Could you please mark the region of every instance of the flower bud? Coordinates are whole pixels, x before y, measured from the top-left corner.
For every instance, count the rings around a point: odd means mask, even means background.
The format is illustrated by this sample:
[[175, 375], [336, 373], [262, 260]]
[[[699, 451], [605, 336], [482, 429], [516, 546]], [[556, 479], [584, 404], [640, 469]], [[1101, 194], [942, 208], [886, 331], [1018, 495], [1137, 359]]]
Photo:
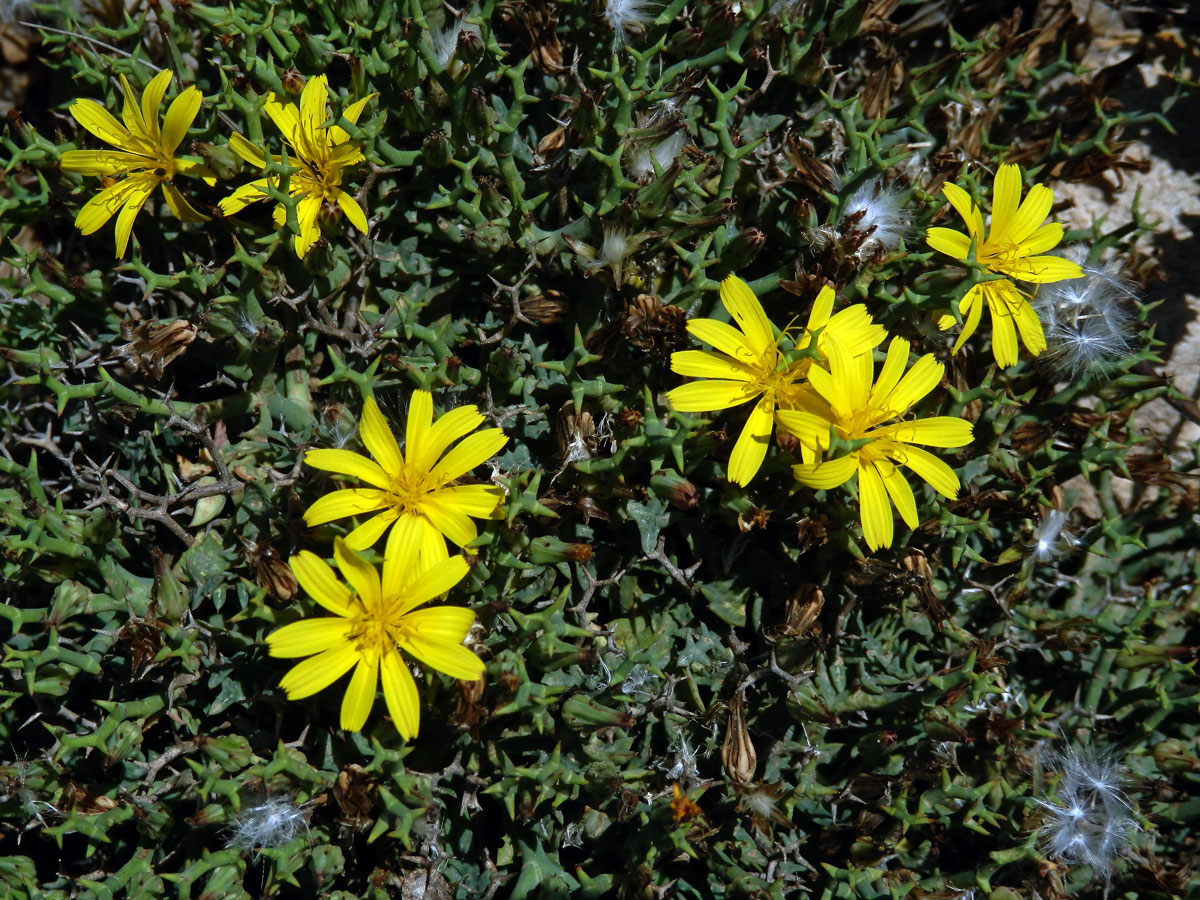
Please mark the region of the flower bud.
[[696, 509], [699, 504], [698, 491], [694, 484], [673, 470], [667, 470], [655, 474], [651, 479], [651, 488], [656, 495], [668, 501], [676, 508], [687, 511]]
[[586, 562], [592, 557], [592, 546], [584, 543], [567, 543], [551, 536], [541, 536], [532, 541], [529, 550], [529, 557], [532, 562], [539, 565], [554, 564], [562, 562]]
[[1173, 774], [1200, 770], [1200, 759], [1190, 752], [1187, 744], [1181, 740], [1172, 738], [1160, 742], [1154, 746], [1152, 753], [1160, 771], [1167, 774]]
[[496, 113], [490, 104], [484, 91], [476, 85], [468, 93], [465, 111], [465, 123], [470, 134], [478, 141], [485, 141], [492, 132], [496, 117]]
[[452, 157], [451, 148], [443, 133], [437, 129], [428, 134], [423, 143], [421, 157], [424, 163], [432, 167], [442, 167], [449, 164]]
[[294, 95], [298, 95], [302, 93], [304, 87], [305, 81], [300, 72], [295, 67], [291, 67], [285, 71], [281, 77], [281, 82], [284, 89], [287, 93]]

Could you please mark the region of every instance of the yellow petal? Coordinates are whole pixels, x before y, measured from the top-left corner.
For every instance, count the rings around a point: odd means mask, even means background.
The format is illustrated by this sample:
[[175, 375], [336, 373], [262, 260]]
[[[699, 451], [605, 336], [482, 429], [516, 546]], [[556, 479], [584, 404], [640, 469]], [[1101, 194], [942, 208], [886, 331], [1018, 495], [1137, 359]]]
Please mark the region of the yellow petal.
[[414, 611], [407, 615], [398, 642], [404, 650], [430, 667], [458, 679], [477, 680], [486, 668], [481, 659], [461, 644], [476, 617], [471, 610], [459, 607], [438, 607]]
[[840, 311], [829, 320], [818, 342], [818, 348], [824, 357], [828, 355], [826, 347], [829, 340], [838, 340], [853, 357], [868, 354], [886, 339], [887, 335], [886, 329], [875, 323], [864, 305], [855, 304]]
[[261, 169], [266, 168], [267, 160], [266, 154], [242, 135], [236, 132], [231, 134], [229, 141], [229, 147], [238, 156], [247, 162]]
[[677, 387], [667, 393], [666, 398], [674, 408], [682, 412], [704, 412], [721, 410], [750, 401], [760, 393], [760, 389], [753, 389], [744, 381], [702, 380]]
[[201, 91], [196, 86], [191, 86], [180, 93], [172, 102], [165, 116], [162, 131], [162, 148], [169, 155], [173, 155], [182, 142], [199, 111], [203, 98]]
[[205, 164], [193, 158], [177, 157], [175, 161], [176, 174], [200, 178], [210, 187], [216, 185], [217, 179], [215, 172]]
[[[419, 469], [422, 461], [427, 459], [428, 453], [424, 443], [430, 431], [433, 418], [433, 406], [431, 393], [423, 390], [416, 390], [410, 400], [406, 428], [405, 452], [410, 465]], [[425, 467], [427, 468], [434, 460], [429, 460]]]
[[[466, 577], [469, 567], [464, 557], [455, 555], [426, 569], [409, 582], [400, 608], [402, 612], [406, 612], [424, 604], [436, 597], [447, 592]], [[456, 641], [460, 643], [466, 632], [465, 628]]]
[[969, 254], [971, 243], [970, 237], [952, 229], [941, 227], [932, 227], [927, 229], [926, 241], [929, 246], [936, 251], [943, 253], [960, 260], [965, 260]]
[[299, 258], [303, 258], [320, 239], [319, 216], [322, 203], [322, 197], [313, 195], [306, 195], [300, 200], [297, 209], [299, 232], [295, 240], [296, 253]]
[[889, 410], [895, 415], [900, 415], [923, 398], [938, 385], [944, 373], [944, 366], [930, 353], [920, 358], [887, 396], [881, 399], [880, 406]]
[[166, 90], [173, 78], [173, 73], [169, 70], [162, 70], [148, 84], [143, 92], [141, 100], [141, 110], [142, 118], [150, 135], [157, 143], [161, 139], [161, 133], [159, 127], [159, 113], [162, 100]]
[[436, 491], [436, 498], [439, 505], [475, 518], [503, 518], [502, 506], [505, 498], [504, 490], [500, 486], [484, 484], [446, 486]]
[[955, 417], [937, 416], [910, 422], [897, 423], [879, 429], [874, 433], [880, 438], [885, 438], [904, 443], [913, 443], [944, 448], [958, 448], [972, 442], [973, 423]]
[[126, 127], [132, 135], [152, 145], [156, 142], [145, 124], [137, 97], [125, 75], [121, 73], [119, 77], [122, 86], [123, 98], [122, 117]]
[[890, 547], [893, 540], [893, 520], [892, 509], [885, 488], [878, 472], [872, 463], [867, 462], [860, 465], [858, 469], [858, 483], [863, 535], [869, 549], [873, 551], [885, 547]]
[[1004, 282], [984, 283], [984, 291], [992, 317], [993, 351], [997, 364], [1003, 368], [1017, 364], [1019, 357], [1019, 350], [1012, 313], [1004, 299], [1004, 290], [993, 286]]
[[509, 439], [500, 428], [491, 428], [468, 435], [446, 453], [430, 472], [430, 481], [439, 484], [444, 484], [462, 476], [489, 460], [503, 448]]
[[416, 686], [411, 674], [396, 650], [386, 651], [381, 660], [381, 679], [386, 704], [393, 721], [402, 737], [409, 741], [417, 736], [419, 729], [419, 716], [420, 708], [419, 697]]
[[300, 132], [305, 140], [315, 145], [325, 144], [326, 140], [325, 136], [319, 133], [320, 126], [328, 119], [328, 84], [325, 76], [321, 75], [309, 79], [301, 92], [299, 118]]
[[832, 423], [827, 419], [808, 411], [776, 409], [775, 419], [782, 429], [798, 438], [802, 444], [814, 450], [823, 450], [829, 446], [829, 431]]
[[951, 500], [956, 499], [959, 487], [959, 480], [951, 468], [943, 461], [927, 451], [915, 446], [898, 444], [889, 448], [889, 455], [898, 463], [906, 466], [928, 483], [941, 495]]
[[835, 293], [832, 287], [826, 283], [820, 290], [811, 309], [805, 335], [797, 346], [803, 348], [811, 337], [811, 334], [826, 327], [831, 318], [835, 297]]
[[388, 494], [375, 489], [345, 489], [334, 491], [320, 498], [309, 507], [305, 514], [305, 524], [311, 527], [349, 516], [365, 514], [383, 508], [389, 504]]
[[348, 617], [354, 615], [354, 605], [350, 590], [338, 579], [329, 565], [310, 551], [305, 550], [289, 558], [289, 564], [299, 583], [313, 600], [327, 610], [339, 616]]
[[69, 150], [62, 153], [59, 165], [62, 170], [92, 176], [112, 175], [125, 173], [133, 169], [145, 167], [149, 161], [147, 158], [134, 153], [116, 150]]
[[1022, 342], [1026, 347], [1032, 356], [1039, 356], [1046, 348], [1046, 339], [1041, 323], [1035, 310], [1026, 298], [1014, 290], [1015, 298], [1010, 297], [1009, 307], [1013, 315], [1013, 319]]
[[761, 356], [753, 350], [743, 334], [729, 324], [708, 318], [691, 319], [687, 324], [688, 331], [699, 341], [710, 344], [717, 350], [737, 360], [755, 367], [762, 367]]
[[1003, 237], [1006, 242], [1021, 244], [1037, 231], [1048, 216], [1053, 204], [1053, 192], [1045, 185], [1034, 185], [1018, 208]]
[[88, 201], [80, 210], [76, 217], [75, 224], [82, 234], [89, 235], [101, 228], [124, 203], [132, 190], [137, 186], [138, 182], [128, 178], [110, 185]]
[[875, 468], [879, 475], [888, 495], [899, 513], [902, 519], [910, 529], [915, 529], [920, 525], [914, 496], [910, 486], [898, 467], [888, 461], [879, 460], [875, 464]]
[[419, 519], [421, 526], [421, 537], [419, 557], [420, 566], [414, 568], [423, 571], [449, 559], [449, 552], [446, 539], [442, 533], [429, 519], [422, 515]]
[[[367, 103], [379, 95], [377, 93], [373, 93], [349, 105], [343, 112], [343, 118], [352, 124], [357, 124], [359, 118]], [[350, 139], [349, 134], [339, 126], [335, 125], [329, 129], [332, 143], [336, 145], [344, 143]]]
[[851, 455], [828, 461], [812, 464], [796, 465], [792, 467], [794, 478], [802, 484], [817, 490], [829, 490], [839, 487], [848, 481], [856, 472], [858, 465], [856, 457]]
[[878, 408], [884, 408], [889, 394], [895, 389], [907, 366], [910, 352], [910, 345], [908, 341], [901, 338], [893, 338], [890, 344], [882, 367], [870, 395], [870, 406]]
[[431, 469], [433, 465], [453, 442], [468, 434], [484, 422], [485, 418], [474, 405], [465, 405], [454, 409], [437, 418], [434, 422], [424, 442], [425, 457], [420, 462], [414, 461], [413, 465], [424, 471]]
[[1057, 246], [1061, 241], [1065, 230], [1061, 224], [1051, 222], [1042, 226], [1026, 239], [1021, 242], [1017, 252], [1021, 257], [1027, 257], [1045, 252]]
[[961, 332], [952, 349], [952, 353], [957, 353], [976, 330], [980, 321], [985, 301], [983, 285], [979, 284], [971, 288], [964, 296], [960, 304], [960, 311], [964, 311], [966, 316]]
[[144, 149], [132, 136], [128, 130], [100, 104], [93, 100], [84, 98], [75, 100], [69, 108], [71, 115], [87, 130], [100, 139], [119, 148], [135, 152]]
[[749, 381], [754, 377], [748, 366], [722, 353], [698, 350], [674, 351], [670, 363], [672, 371], [683, 376], [722, 379], [738, 381]]
[[169, 208], [176, 218], [184, 222], [201, 222], [208, 221], [209, 217], [194, 208], [191, 204], [171, 182], [163, 181], [161, 186]]
[[320, 618], [303, 620], [281, 627], [266, 637], [270, 655], [274, 657], [285, 658], [308, 656], [323, 652], [347, 640], [353, 623], [343, 618]]
[[116, 254], [118, 258], [125, 256], [134, 220], [160, 180], [156, 177], [151, 175], [144, 176], [134, 175], [125, 180], [132, 185], [126, 195], [124, 204], [118, 215], [115, 228], [116, 246]]
[[381, 592], [380, 579], [375, 567], [353, 549], [341, 538], [336, 538], [334, 542], [334, 556], [340, 572], [370, 615], [378, 615], [381, 602]]
[[387, 489], [391, 483], [391, 479], [378, 464], [362, 455], [343, 449], [322, 448], [305, 451], [304, 460], [305, 464], [313, 468], [357, 478], [378, 488]]
[[[385, 600], [392, 601], [400, 597], [408, 585], [421, 570], [419, 562], [421, 544], [426, 526], [424, 517], [409, 513], [399, 517], [390, 536], [384, 558], [382, 574], [382, 592]], [[438, 540], [445, 546], [444, 540], [439, 533]]]
[[363, 210], [353, 197], [343, 190], [337, 189], [336, 198], [339, 206], [349, 222], [363, 234], [368, 234], [368, 221]]
[[989, 241], [1003, 241], [1010, 231], [1019, 205], [1022, 185], [1019, 166], [1012, 164], [1004, 164], [999, 167], [994, 180], [992, 202], [992, 214]]
[[340, 725], [343, 730], [352, 731], [360, 731], [365, 724], [374, 701], [378, 683], [378, 658], [379, 648], [372, 648], [363, 654], [355, 670], [343, 699], [340, 717]]
[[764, 396], [753, 408], [747, 421], [731, 453], [728, 476], [730, 481], [743, 487], [749, 483], [761, 466], [772, 432], [774, 416], [774, 403], [770, 397]]
[[1044, 255], [1014, 261], [1004, 267], [1005, 273], [1022, 280], [1034, 283], [1050, 283], [1082, 277], [1083, 273], [1078, 263], [1059, 257]]
[[471, 518], [459, 510], [439, 503], [436, 497], [426, 497], [421, 504], [421, 513], [449, 540], [461, 547], [471, 543], [478, 537], [478, 529]]
[[365, 400], [359, 426], [361, 440], [374, 458], [385, 472], [393, 476], [398, 476], [405, 470], [404, 459], [394, 435], [382, 414], [374, 398], [370, 397]]
[[263, 107], [264, 111], [272, 120], [286, 141], [295, 145], [296, 141], [296, 136], [299, 130], [299, 116], [293, 103], [281, 103], [276, 94], [271, 93]]
[[730, 275], [722, 281], [720, 289], [720, 300], [746, 336], [746, 341], [757, 355], [761, 356], [775, 346], [776, 341], [773, 330], [759, 301], [747, 284], [736, 276]]
[[323, 690], [351, 669], [360, 660], [360, 655], [354, 643], [347, 641], [338, 644], [331, 648], [294, 666], [281, 680], [280, 686], [291, 700], [302, 699]]
[[982, 243], [984, 238], [984, 229], [981, 211], [967, 192], [957, 185], [947, 182], [943, 184], [943, 192], [950, 203], [963, 219], [968, 228], [969, 236], [975, 239], [978, 243]]
[[353, 550], [362, 551], [372, 547], [379, 539], [399, 518], [400, 514], [396, 508], [389, 508], [370, 518], [352, 530], [345, 538], [346, 544]]

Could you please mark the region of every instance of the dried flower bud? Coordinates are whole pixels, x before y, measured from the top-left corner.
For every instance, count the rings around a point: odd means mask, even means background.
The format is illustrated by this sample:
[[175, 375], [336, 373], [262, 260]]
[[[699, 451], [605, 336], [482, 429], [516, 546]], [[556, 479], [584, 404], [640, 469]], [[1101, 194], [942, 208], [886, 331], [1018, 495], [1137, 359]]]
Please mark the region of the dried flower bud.
[[555, 290], [548, 290], [542, 293], [520, 300], [519, 307], [522, 315], [531, 320], [540, 324], [552, 324], [561, 320], [565, 314], [569, 305], [565, 295]]
[[756, 753], [748, 733], [743, 714], [743, 693], [736, 693], [730, 702], [727, 729], [721, 752], [723, 765], [728, 776], [737, 784], [747, 784], [753, 779], [757, 763]]
[[784, 639], [801, 637], [813, 629], [824, 605], [824, 594], [816, 584], [803, 584], [788, 599], [785, 609], [785, 618], [782, 623], [764, 628], [764, 638], [771, 643], [776, 643]]
[[196, 337], [197, 329], [189, 322], [178, 320], [164, 324], [154, 320], [134, 324], [131, 320], [121, 324], [122, 336], [129, 342], [116, 349], [116, 354], [128, 358], [131, 369], [144, 373], [154, 380], [161, 379], [166, 366], [179, 356]]

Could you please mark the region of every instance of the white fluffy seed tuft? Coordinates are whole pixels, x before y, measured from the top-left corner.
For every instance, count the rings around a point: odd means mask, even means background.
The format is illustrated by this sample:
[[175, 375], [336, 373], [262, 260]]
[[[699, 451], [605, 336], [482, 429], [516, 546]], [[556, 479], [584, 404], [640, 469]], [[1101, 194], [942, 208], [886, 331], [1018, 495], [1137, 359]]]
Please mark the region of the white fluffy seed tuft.
[[858, 250], [859, 258], [867, 258], [895, 251], [910, 230], [910, 220], [906, 212], [904, 200], [904, 192], [892, 185], [885, 185], [881, 179], [876, 178], [862, 184], [843, 205], [839, 215], [838, 230], [844, 235], [854, 232], [864, 236]]
[[1090, 750], [1078, 751], [1070, 748], [1054, 759], [1055, 766], [1063, 771], [1057, 787], [1055, 800], [1037, 800], [1047, 814], [1038, 834], [1043, 852], [1052, 859], [1072, 865], [1087, 865], [1094, 874], [1107, 880], [1111, 879], [1116, 859], [1129, 857], [1134, 851], [1133, 839], [1140, 829], [1133, 814], [1133, 805], [1124, 792], [1125, 770], [1111, 758], [1097, 755]]
[[1067, 555], [1077, 547], [1079, 542], [1067, 529], [1069, 513], [1063, 510], [1051, 509], [1044, 512], [1031, 537], [1030, 546], [1032, 555], [1037, 562], [1049, 562]]
[[303, 832], [307, 832], [307, 811], [290, 798], [281, 796], [266, 796], [244, 806], [234, 817], [231, 823], [227, 846], [244, 854], [249, 852], [275, 848], [286, 845]]
[[630, 171], [634, 178], [641, 180], [651, 178], [655, 175], [655, 170], [664, 172], [671, 167], [679, 156], [690, 137], [687, 131], [681, 130], [671, 134], [653, 146], [644, 145], [635, 151], [630, 167]]
[[637, 36], [643, 34], [646, 26], [652, 22], [658, 13], [660, 4], [655, 0], [605, 0], [604, 18], [614, 33], [614, 46], [623, 46], [628, 36], [632, 35]]
[[1075, 245], [1062, 255], [1080, 264], [1084, 272], [1083, 277], [1039, 286], [1033, 305], [1046, 330], [1047, 348], [1043, 358], [1059, 377], [1070, 380], [1107, 376], [1113, 365], [1134, 348], [1136, 319], [1133, 309], [1137, 296], [1129, 282], [1122, 277], [1120, 260], [1112, 259], [1100, 266], [1086, 264], [1087, 246]]

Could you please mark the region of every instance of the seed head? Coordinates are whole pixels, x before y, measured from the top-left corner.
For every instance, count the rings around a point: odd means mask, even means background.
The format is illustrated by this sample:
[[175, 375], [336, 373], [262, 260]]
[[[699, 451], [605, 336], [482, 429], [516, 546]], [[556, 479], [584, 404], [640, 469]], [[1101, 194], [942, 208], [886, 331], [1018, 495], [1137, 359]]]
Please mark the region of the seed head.
[[858, 254], [860, 258], [867, 258], [895, 251], [910, 229], [910, 220], [905, 210], [904, 193], [893, 185], [886, 185], [877, 178], [866, 182], [856, 189], [842, 207], [838, 223], [838, 230], [844, 234], [851, 230], [865, 236], [859, 247]]
[[1038, 562], [1048, 562], [1068, 554], [1078, 546], [1078, 540], [1066, 529], [1069, 511], [1050, 509], [1044, 512], [1032, 535], [1030, 544], [1033, 557]]
[[307, 811], [290, 798], [281, 796], [265, 796], [243, 807], [232, 820], [227, 846], [244, 853], [280, 847], [289, 843], [303, 831], [307, 831]]
[[1056, 789], [1056, 801], [1040, 800], [1036, 801], [1048, 813], [1040, 829], [1040, 841], [1044, 852], [1053, 859], [1073, 865], [1086, 865], [1107, 881], [1111, 878], [1117, 858], [1129, 857], [1134, 851], [1133, 839], [1139, 829], [1133, 814], [1133, 805], [1124, 792], [1124, 769], [1110, 757], [1100, 756], [1089, 750], [1079, 751], [1069, 748], [1053, 760], [1063, 773]]
[[1135, 342], [1134, 328], [1136, 321], [1133, 310], [1137, 295], [1121, 274], [1120, 260], [1114, 258], [1100, 266], [1086, 264], [1087, 246], [1077, 245], [1064, 252], [1066, 257], [1080, 264], [1084, 272], [1084, 277], [1040, 285], [1032, 303], [1045, 328], [1048, 349], [1043, 358], [1060, 377], [1071, 380], [1107, 375], [1115, 362], [1131, 351]]
[[614, 33], [614, 46], [619, 47], [624, 45], [628, 35], [640, 35], [644, 33], [645, 27], [655, 19], [660, 4], [654, 0], [606, 0], [604, 14], [605, 19]]

